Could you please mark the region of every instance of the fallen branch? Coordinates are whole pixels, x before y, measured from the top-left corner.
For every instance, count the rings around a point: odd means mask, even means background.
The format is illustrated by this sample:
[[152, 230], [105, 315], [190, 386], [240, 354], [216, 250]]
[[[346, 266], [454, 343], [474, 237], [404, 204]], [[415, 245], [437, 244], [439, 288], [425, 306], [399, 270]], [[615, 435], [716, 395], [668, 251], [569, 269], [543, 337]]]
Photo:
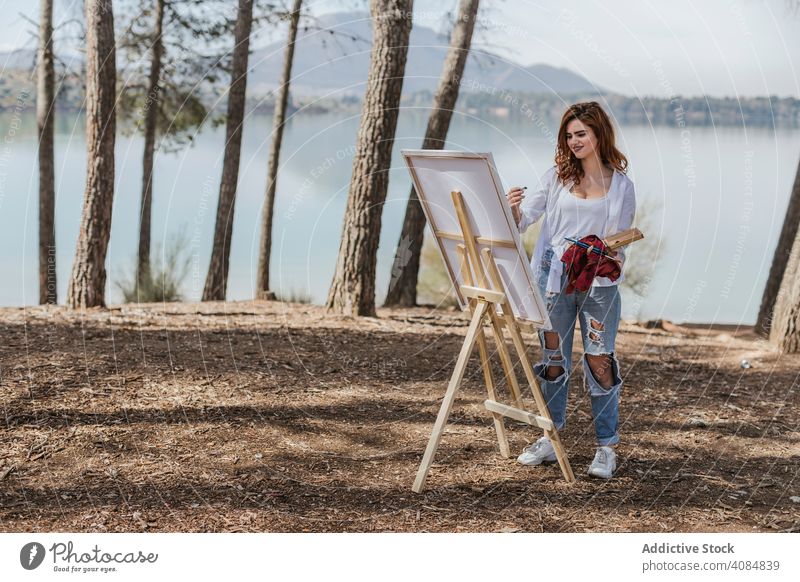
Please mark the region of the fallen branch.
[[30, 458], [29, 461], [34, 461], [43, 458], [51, 456], [51, 455], [64, 449], [63, 445], [62, 447], [58, 447], [53, 449], [49, 449], [45, 451], [38, 453]]

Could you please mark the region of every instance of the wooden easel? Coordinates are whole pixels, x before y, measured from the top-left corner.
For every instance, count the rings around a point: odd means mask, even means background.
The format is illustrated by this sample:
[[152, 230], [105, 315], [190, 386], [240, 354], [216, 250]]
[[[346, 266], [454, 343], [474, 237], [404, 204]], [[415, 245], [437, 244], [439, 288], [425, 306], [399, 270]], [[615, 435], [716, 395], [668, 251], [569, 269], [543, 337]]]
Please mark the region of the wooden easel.
[[[468, 308], [472, 317], [412, 489], [419, 494], [424, 488], [427, 476], [437, 450], [458, 389], [465, 373], [467, 362], [477, 341], [488, 398], [483, 404], [492, 415], [502, 458], [508, 458], [510, 454], [503, 418], [507, 417], [542, 429], [551, 441], [560, 467], [567, 482], [574, 482], [574, 476], [565, 451], [551, 418], [532, 366], [526, 352], [520, 328], [508, 302], [504, 286], [490, 248], [484, 248], [479, 252], [478, 243], [488, 244], [473, 235], [461, 191], [452, 191], [452, 196], [461, 230], [459, 237], [464, 243], [457, 246], [463, 283], [460, 287], [461, 294], [468, 298]], [[501, 362], [515, 405], [511, 406], [498, 402], [484, 329], [484, 324], [491, 327]], [[525, 410], [510, 353], [503, 334], [503, 328], [509, 332], [534, 398], [539, 414], [534, 414]], [[494, 289], [489, 289], [489, 279]], [[499, 305], [501, 314], [496, 311]]]

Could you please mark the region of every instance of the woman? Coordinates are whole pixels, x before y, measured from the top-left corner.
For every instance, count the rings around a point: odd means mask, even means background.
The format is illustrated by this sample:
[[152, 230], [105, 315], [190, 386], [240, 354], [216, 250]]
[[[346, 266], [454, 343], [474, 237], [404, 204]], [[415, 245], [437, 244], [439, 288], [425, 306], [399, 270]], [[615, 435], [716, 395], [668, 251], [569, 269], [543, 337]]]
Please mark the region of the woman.
[[[560, 259], [570, 243], [564, 237], [580, 238], [592, 234], [603, 237], [631, 228], [635, 212], [635, 194], [633, 183], [626, 175], [627, 159], [616, 147], [614, 131], [608, 116], [596, 101], [571, 105], [561, 119], [555, 157], [556, 165], [546, 172], [537, 191], [525, 196], [521, 187], [512, 188], [506, 195], [521, 233], [544, 215], [544, 222], [536, 245], [532, 264], [542, 296], [545, 300], [551, 324], [548, 330], [538, 330], [544, 359], [534, 367], [556, 429], [561, 430], [565, 425], [574, 328], [576, 317], [580, 322], [584, 351], [583, 364], [590, 391], [597, 446], [597, 451], [588, 471], [591, 476], [609, 479], [616, 468], [615, 446], [618, 442], [618, 406], [622, 380], [615, 352], [615, 340], [620, 319], [621, 303], [618, 285], [622, 278], [613, 281], [605, 277], [596, 277], [587, 292], [566, 293], [567, 274]], [[521, 464], [534, 465], [557, 460], [550, 440], [545, 436], [524, 449], [518, 460]], [[624, 262], [624, 251], [613, 254], [621, 266]]]

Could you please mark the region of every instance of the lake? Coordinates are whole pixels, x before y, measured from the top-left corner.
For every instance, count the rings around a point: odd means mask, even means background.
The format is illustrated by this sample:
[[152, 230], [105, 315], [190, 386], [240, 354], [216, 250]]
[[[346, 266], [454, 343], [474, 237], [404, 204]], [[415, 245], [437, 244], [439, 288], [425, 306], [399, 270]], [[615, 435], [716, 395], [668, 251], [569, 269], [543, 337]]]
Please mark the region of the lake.
[[[643, 319], [666, 318], [677, 322], [754, 323], [800, 155], [800, 131], [742, 127], [692, 127], [685, 129], [626, 125], [619, 130], [618, 143], [628, 157], [649, 244], [630, 247], [629, 258], [646, 277], [644, 298], [624, 290], [623, 317]], [[357, 116], [299, 114], [289, 121], [284, 136], [275, 213], [272, 271], [273, 289], [308, 294], [314, 303], [323, 303], [334, 271], [358, 124]], [[190, 275], [183, 290], [188, 300], [200, 298], [209, 260], [224, 145], [224, 127], [202, 129], [190, 148], [156, 157], [153, 210], [153, 245], [183, 230], [191, 255]], [[0, 114], [0, 232], [2, 239], [0, 304], [8, 306], [34, 305], [38, 299], [36, 123], [31, 104], [19, 116], [9, 111]], [[246, 119], [231, 255], [228, 300], [252, 299], [258, 253], [259, 223], [264, 194], [271, 116], [254, 114]], [[492, 152], [505, 187], [514, 184], [533, 186], [552, 162], [553, 146], [544, 130], [532, 121], [525, 123], [455, 114], [447, 148]], [[85, 142], [82, 116], [63, 114], [58, 117], [56, 142], [58, 294], [63, 303], [77, 238], [85, 176]], [[133, 271], [137, 240], [143, 139], [119, 136], [117, 143], [116, 191], [109, 254], [108, 303], [122, 300], [113, 282]], [[378, 304], [385, 293], [411, 181], [400, 156], [400, 149], [420, 147], [428, 112], [403, 110], [398, 126], [378, 258]]]

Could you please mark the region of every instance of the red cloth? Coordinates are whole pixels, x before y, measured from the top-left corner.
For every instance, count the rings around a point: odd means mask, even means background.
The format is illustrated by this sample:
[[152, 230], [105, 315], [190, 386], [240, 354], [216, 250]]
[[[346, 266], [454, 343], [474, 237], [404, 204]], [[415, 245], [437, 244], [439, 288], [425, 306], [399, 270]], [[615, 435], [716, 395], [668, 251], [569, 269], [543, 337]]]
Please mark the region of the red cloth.
[[[614, 281], [620, 276], [621, 268], [617, 261], [572, 244], [565, 252], [561, 258], [567, 271], [568, 283], [565, 293], [570, 294], [575, 291], [582, 292], [587, 292], [596, 276], [607, 277]], [[600, 238], [594, 235], [588, 235], [579, 240], [603, 251], [607, 251], [607, 247]]]

